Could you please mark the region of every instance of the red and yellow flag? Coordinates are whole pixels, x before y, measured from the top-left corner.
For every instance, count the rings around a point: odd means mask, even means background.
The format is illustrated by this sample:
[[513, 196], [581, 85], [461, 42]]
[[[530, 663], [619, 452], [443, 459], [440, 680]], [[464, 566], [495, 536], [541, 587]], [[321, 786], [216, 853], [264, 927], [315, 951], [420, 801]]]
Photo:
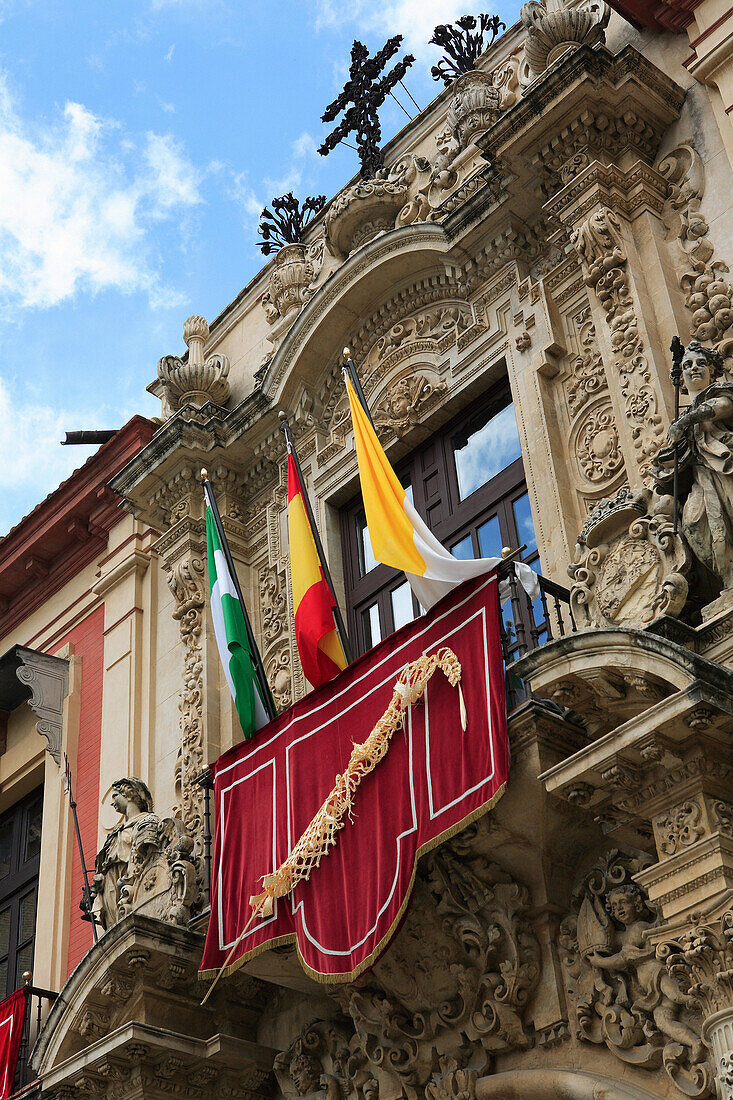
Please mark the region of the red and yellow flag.
[[302, 490], [292, 454], [288, 453], [288, 521], [291, 573], [296, 639], [303, 672], [310, 683], [316, 688], [324, 684], [346, 667], [346, 662], [336, 630], [333, 612], [334, 598], [324, 577], [304, 502]]

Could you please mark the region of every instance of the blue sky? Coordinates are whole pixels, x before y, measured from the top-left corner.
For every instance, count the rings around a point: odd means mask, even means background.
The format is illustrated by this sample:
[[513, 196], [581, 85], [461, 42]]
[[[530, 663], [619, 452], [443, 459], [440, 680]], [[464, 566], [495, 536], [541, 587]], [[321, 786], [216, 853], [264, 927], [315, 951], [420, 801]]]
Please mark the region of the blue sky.
[[[57, 445], [66, 429], [121, 426], [135, 411], [155, 416], [160, 405], [144, 391], [162, 354], [182, 352], [182, 321], [193, 312], [212, 319], [240, 290], [264, 262], [255, 242], [259, 211], [273, 196], [292, 189], [299, 195], [336, 192], [358, 168], [356, 154], [343, 146], [324, 159], [315, 152], [327, 130], [319, 117], [346, 77], [351, 41], [358, 36], [374, 51], [390, 34], [405, 34], [404, 48], [418, 55], [405, 83], [422, 107], [439, 91], [428, 71], [440, 54], [427, 43], [434, 25], [468, 12], [495, 11], [510, 25], [518, 16], [519, 2], [502, 0], [492, 8], [464, 0], [132, 0], [120, 3], [79, 0], [0, 0], [0, 332], [4, 349], [0, 362], [0, 535], [4, 533], [92, 452]], [[390, 100], [381, 115], [385, 141], [407, 120]]]

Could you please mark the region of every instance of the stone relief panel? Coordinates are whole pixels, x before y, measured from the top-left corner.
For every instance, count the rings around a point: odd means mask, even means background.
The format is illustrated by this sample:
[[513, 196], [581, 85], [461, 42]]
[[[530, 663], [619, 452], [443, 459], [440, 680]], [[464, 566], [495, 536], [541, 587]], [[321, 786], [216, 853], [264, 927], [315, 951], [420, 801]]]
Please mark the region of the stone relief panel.
[[707, 1051], [701, 1039], [701, 1020], [698, 1006], [656, 953], [651, 934], [658, 922], [646, 895], [633, 876], [651, 861], [613, 849], [587, 875], [573, 893], [571, 912], [561, 923], [558, 940], [568, 994], [575, 1017], [576, 1037], [583, 1042], [605, 1045], [621, 1062], [651, 1071], [664, 1069], [681, 1093], [695, 1098], [712, 1095], [713, 1079]]
[[[485, 821], [471, 826], [420, 862], [414, 893], [402, 927], [392, 945], [369, 972], [347, 987], [335, 987], [331, 994], [354, 1024], [355, 1034], [350, 1043], [349, 1073], [359, 1097], [376, 1096], [378, 1090], [391, 1095], [441, 1095], [448, 1079], [464, 1073], [469, 1081], [485, 1068], [494, 1054], [531, 1047], [527, 1011], [540, 974], [540, 948], [529, 919], [531, 904], [527, 889], [485, 854], [490, 848]], [[436, 1063], [436, 1050], [441, 1052], [440, 1069]]]
[[571, 240], [581, 263], [585, 283], [595, 291], [604, 312], [614, 353], [613, 368], [618, 378], [626, 417], [630, 425], [637, 460], [643, 479], [650, 476], [651, 462], [664, 438], [664, 428], [651, 378], [651, 369], [639, 330], [628, 274], [628, 260], [619, 221], [613, 211], [605, 207], [592, 214], [572, 232]]
[[291, 1044], [274, 1059], [274, 1070], [282, 1095], [290, 1100], [304, 1096], [321, 1096], [326, 1100], [343, 1100], [349, 1093], [354, 1084], [351, 1071], [349, 1042], [353, 1035], [353, 1028], [337, 1020], [315, 1020], [305, 1026]]

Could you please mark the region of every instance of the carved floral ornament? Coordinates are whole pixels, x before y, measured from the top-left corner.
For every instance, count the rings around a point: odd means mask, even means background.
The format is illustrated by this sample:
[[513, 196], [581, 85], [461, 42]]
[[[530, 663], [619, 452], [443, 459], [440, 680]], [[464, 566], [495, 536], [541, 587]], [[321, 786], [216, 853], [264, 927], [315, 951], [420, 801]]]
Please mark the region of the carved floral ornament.
[[217, 352], [204, 359], [204, 346], [209, 336], [209, 327], [204, 317], [193, 315], [184, 322], [183, 337], [189, 349], [188, 357], [184, 360], [172, 355], [162, 357], [158, 362], [157, 379], [147, 388], [163, 401], [163, 417], [169, 417], [184, 405], [191, 404], [198, 408], [209, 402], [222, 406], [226, 404], [230, 395], [228, 376], [230, 367], [228, 358]]
[[572, 8], [563, 3], [555, 4], [550, 0], [546, 4], [536, 0], [529, 0], [521, 9], [520, 18], [527, 31], [525, 43], [525, 56], [534, 75], [541, 74], [570, 47], [582, 45], [593, 47], [605, 42], [605, 30], [610, 18], [610, 7], [602, 0], [587, 0]]
[[663, 1068], [683, 1095], [705, 1098], [713, 1093], [713, 1076], [701, 1034], [699, 1003], [689, 995], [677, 974], [658, 956], [649, 935], [657, 922], [646, 895], [633, 878], [650, 860], [625, 854], [616, 849], [609, 851], [573, 893], [572, 911], [561, 923], [558, 941], [567, 988], [574, 1013], [577, 1038], [586, 1043], [603, 1044], [622, 1062], [651, 1071]]

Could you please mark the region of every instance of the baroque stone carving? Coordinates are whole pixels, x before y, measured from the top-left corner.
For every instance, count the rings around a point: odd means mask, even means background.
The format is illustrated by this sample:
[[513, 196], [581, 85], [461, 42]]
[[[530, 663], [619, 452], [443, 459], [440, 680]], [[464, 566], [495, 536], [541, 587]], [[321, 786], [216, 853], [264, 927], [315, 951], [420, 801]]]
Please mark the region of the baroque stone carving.
[[501, 93], [495, 85], [493, 73], [477, 70], [462, 74], [452, 85], [453, 94], [446, 117], [447, 126], [461, 149], [465, 149], [473, 140], [475, 136], [489, 128], [496, 118], [501, 106]]
[[132, 777], [113, 783], [112, 800], [115, 809], [123, 815], [123, 821], [110, 832], [96, 858], [93, 885], [93, 914], [105, 931], [133, 911], [184, 927], [202, 898], [202, 867], [200, 859], [193, 854], [193, 841], [172, 818], [162, 819], [154, 813], [150, 791], [142, 780]]
[[520, 18], [527, 30], [525, 45], [525, 56], [534, 75], [539, 75], [568, 49], [581, 44], [592, 47], [605, 42], [605, 30], [610, 18], [610, 7], [602, 0], [586, 0], [575, 8], [566, 7], [564, 3], [551, 9], [539, 0], [529, 0], [521, 9]]
[[[483, 853], [491, 850], [483, 822], [471, 826], [420, 863], [412, 901], [396, 940], [370, 971], [348, 987], [338, 987], [332, 994], [354, 1021], [353, 1064], [368, 1072], [394, 1095], [399, 1088], [414, 1096], [426, 1088], [436, 1100], [454, 1087], [459, 1073], [483, 1069], [491, 1053], [529, 1047], [532, 1042], [522, 1020], [539, 977], [540, 949], [528, 918], [529, 892]], [[436, 1073], [436, 1050], [443, 1052], [442, 1073]]]
[[340, 1100], [348, 1094], [352, 1083], [349, 1079], [349, 1042], [352, 1032], [338, 1021], [315, 1020], [304, 1027], [294, 1041], [275, 1058], [273, 1067], [283, 1097], [290, 1098], [321, 1095], [326, 1100]]
[[694, 554], [722, 583], [725, 589], [733, 588], [733, 382], [724, 374], [721, 354], [692, 340], [685, 351], [682, 364], [684, 389], [690, 395], [691, 403], [668, 430], [668, 445], [656, 456], [655, 475], [660, 486], [668, 492], [672, 484], [675, 448], [680, 472], [688, 471], [688, 478], [682, 493], [682, 530]]
[[27, 702], [38, 718], [36, 725], [37, 732], [46, 738], [48, 751], [59, 767], [61, 758], [63, 706], [68, 690], [68, 661], [60, 657], [44, 654], [23, 646], [18, 646], [15, 651], [20, 662], [16, 670], [17, 679], [31, 691], [31, 697]]
[[582, 1041], [604, 1045], [619, 1059], [636, 1067], [652, 1070], [662, 1066], [680, 1090], [688, 1096], [701, 1097], [711, 1094], [712, 1077], [701, 1038], [698, 1006], [658, 956], [649, 938], [656, 921], [643, 891], [632, 878], [645, 864], [638, 858], [613, 849], [596, 866], [573, 893], [572, 912], [560, 925], [559, 947], [569, 995], [575, 1013], [576, 1035]]
[[389, 387], [375, 410], [375, 426], [389, 428], [399, 436], [406, 434], [413, 426], [417, 424], [428, 409], [438, 402], [448, 388], [444, 382], [431, 382], [423, 373], [417, 373], [397, 380]]
[[582, 419], [574, 433], [573, 447], [582, 473], [588, 482], [595, 485], [610, 481], [623, 469], [623, 455], [621, 451], [617, 427], [609, 400], [591, 408]]
[[730, 270], [722, 261], [714, 260], [714, 247], [709, 239], [709, 225], [700, 208], [705, 186], [704, 166], [699, 155], [691, 145], [683, 143], [658, 163], [658, 170], [668, 183], [668, 194], [662, 214], [668, 238], [676, 240], [683, 262], [680, 284], [685, 294], [686, 305], [692, 314], [692, 336], [700, 341], [710, 341], [727, 357], [733, 349], [733, 340], [729, 331], [733, 325], [733, 286], [722, 276]]
[[654, 820], [653, 824], [658, 850], [666, 855], [670, 856], [694, 843], [706, 831], [702, 819], [702, 808], [695, 799], [688, 799], [672, 808]]
[[580, 331], [579, 336], [581, 346], [580, 354], [573, 359], [570, 365], [570, 373], [565, 383], [569, 408], [571, 415], [577, 414], [589, 399], [600, 394], [607, 387], [607, 383], [603, 363], [595, 341], [595, 327], [587, 315], [587, 309], [583, 317], [579, 318]]
[[199, 408], [209, 401], [219, 405], [225, 405], [230, 395], [228, 377], [230, 366], [228, 358], [222, 354], [214, 353], [204, 360], [203, 349], [209, 334], [209, 327], [204, 317], [193, 315], [184, 322], [183, 337], [189, 349], [188, 357], [184, 360], [172, 355], [162, 357], [158, 362], [157, 379], [148, 389], [163, 400], [163, 417], [168, 418], [182, 406], [190, 403]]
[[639, 331], [627, 270], [627, 257], [618, 219], [611, 209], [601, 208], [572, 232], [571, 241], [580, 259], [585, 283], [594, 288], [606, 316], [627, 419], [631, 425], [632, 437], [643, 476], [649, 475], [651, 460], [659, 447], [663, 431], [662, 418], [658, 411], [657, 398], [651, 381], [651, 372]]
[[173, 617], [178, 621], [181, 639], [184, 645], [184, 682], [179, 701], [181, 736], [181, 746], [176, 766], [176, 787], [178, 802], [175, 812], [182, 822], [185, 830], [194, 840], [198, 853], [202, 849], [203, 835], [204, 796], [202, 788], [194, 781], [202, 772], [204, 761], [203, 724], [203, 656], [201, 642], [205, 601], [204, 592], [204, 564], [202, 559], [189, 555], [169, 567], [167, 582], [175, 600]]
[[669, 974], [690, 1001], [698, 1005], [704, 1016], [703, 1035], [712, 1049], [716, 1064], [718, 1089], [720, 1100], [733, 1100], [733, 909], [728, 909], [717, 922], [697, 923], [685, 931], [675, 940], [660, 944], [657, 949], [660, 960], [665, 963]]
[[649, 489], [633, 492], [625, 487], [613, 498], [604, 500], [589, 516], [578, 538], [574, 561], [567, 569], [573, 581], [571, 588], [571, 605], [578, 625], [598, 627], [644, 625], [663, 615], [677, 615], [682, 610], [688, 595], [688, 584], [685, 577], [690, 565], [690, 556], [681, 538], [674, 535], [671, 500], [667, 497], [653, 499]]

